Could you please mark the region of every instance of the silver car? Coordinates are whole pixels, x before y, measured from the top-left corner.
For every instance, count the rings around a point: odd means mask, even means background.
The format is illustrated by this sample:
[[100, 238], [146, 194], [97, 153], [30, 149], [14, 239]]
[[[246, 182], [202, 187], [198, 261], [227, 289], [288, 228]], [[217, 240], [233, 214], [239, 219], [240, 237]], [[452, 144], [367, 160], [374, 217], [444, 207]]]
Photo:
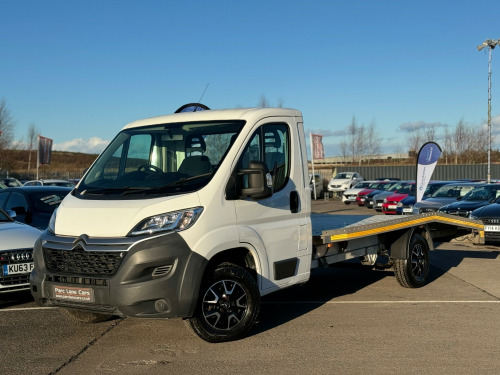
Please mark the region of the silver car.
[[[0, 286], [0, 293], [14, 292], [29, 289], [29, 277], [30, 273], [33, 268], [33, 248], [36, 241], [42, 232], [34, 227], [14, 221], [6, 212], [0, 209]], [[15, 216], [14, 212], [10, 211], [11, 216]]]

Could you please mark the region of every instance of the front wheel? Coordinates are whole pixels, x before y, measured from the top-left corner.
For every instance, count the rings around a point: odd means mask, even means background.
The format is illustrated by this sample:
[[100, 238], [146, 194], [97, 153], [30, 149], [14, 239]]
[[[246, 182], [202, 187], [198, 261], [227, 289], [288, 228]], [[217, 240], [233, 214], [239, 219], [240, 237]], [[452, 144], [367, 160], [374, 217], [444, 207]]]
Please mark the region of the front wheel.
[[426, 283], [430, 268], [429, 257], [429, 247], [427, 241], [420, 235], [416, 234], [411, 239], [409, 247], [409, 255], [407, 259], [394, 259], [394, 272], [397, 280], [403, 287], [412, 288], [418, 288], [424, 286]]
[[232, 263], [222, 263], [215, 271], [212, 276], [204, 282], [200, 291], [200, 298], [193, 317], [187, 320], [188, 325], [199, 337], [208, 342], [224, 342], [236, 340], [245, 336], [253, 326], [258, 316], [260, 308], [260, 295], [255, 278], [245, 269]]

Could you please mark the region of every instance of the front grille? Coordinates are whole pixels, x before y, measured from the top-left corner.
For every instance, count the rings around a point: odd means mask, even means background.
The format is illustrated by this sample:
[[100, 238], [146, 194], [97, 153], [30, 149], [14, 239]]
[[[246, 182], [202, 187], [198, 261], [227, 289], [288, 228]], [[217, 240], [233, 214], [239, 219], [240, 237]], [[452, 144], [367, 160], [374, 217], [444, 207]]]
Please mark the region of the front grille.
[[[486, 231], [486, 229], [484, 233], [485, 237], [485, 241], [493, 241], [497, 242], [500, 241], [500, 231]], [[481, 218], [481, 220], [485, 226], [486, 225], [500, 226], [500, 218], [496, 217], [492, 217], [494, 218]]]
[[493, 225], [500, 225], [500, 218], [481, 218], [484, 224]]
[[27, 263], [32, 263], [32, 249], [21, 249], [23, 250], [18, 250], [0, 251], [0, 286], [2, 292], [13, 290], [20, 290], [27, 289], [29, 284], [29, 272], [23, 274], [5, 275], [3, 269], [4, 265], [18, 264]]
[[47, 268], [52, 272], [74, 274], [94, 276], [110, 276], [115, 274], [120, 266], [124, 256], [122, 252], [88, 251], [78, 248], [71, 250], [58, 250], [44, 247], [43, 250], [44, 257]]

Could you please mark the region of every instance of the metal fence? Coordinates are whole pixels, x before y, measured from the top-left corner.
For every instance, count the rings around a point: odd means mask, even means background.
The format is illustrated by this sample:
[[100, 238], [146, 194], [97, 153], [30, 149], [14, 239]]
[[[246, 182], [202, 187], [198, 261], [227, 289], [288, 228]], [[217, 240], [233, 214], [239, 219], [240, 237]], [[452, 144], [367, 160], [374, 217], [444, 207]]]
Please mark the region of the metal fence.
[[[41, 179], [78, 179], [82, 177], [84, 171], [78, 172], [80, 171], [69, 171], [65, 172], [47, 172], [39, 173], [38, 178]], [[0, 171], [0, 178], [13, 177], [23, 181], [32, 180], [36, 180], [36, 172], [30, 173], [10, 173], [7, 171]]]
[[[398, 178], [402, 180], [414, 180], [416, 177], [416, 165], [404, 166], [364, 166], [330, 167], [326, 168], [320, 165], [315, 166], [315, 173], [319, 173], [324, 179], [329, 180], [335, 174], [340, 172], [353, 171], [359, 172], [363, 176], [365, 180], [372, 180], [385, 177], [390, 178]], [[487, 164], [455, 165], [441, 165], [437, 164], [432, 175], [432, 180], [447, 180], [470, 179], [487, 179]], [[491, 167], [491, 180], [500, 180], [500, 164], [493, 164]]]

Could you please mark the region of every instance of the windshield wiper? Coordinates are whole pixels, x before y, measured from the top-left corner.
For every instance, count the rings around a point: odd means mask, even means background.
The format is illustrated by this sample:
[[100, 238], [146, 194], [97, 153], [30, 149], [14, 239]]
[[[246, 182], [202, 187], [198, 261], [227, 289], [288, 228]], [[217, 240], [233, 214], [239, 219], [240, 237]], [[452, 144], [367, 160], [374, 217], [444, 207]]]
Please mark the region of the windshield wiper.
[[104, 195], [108, 193], [115, 193], [124, 189], [122, 188], [90, 188], [88, 189], [84, 189], [83, 191], [79, 192], [81, 196], [82, 195], [90, 194], [99, 195]]

